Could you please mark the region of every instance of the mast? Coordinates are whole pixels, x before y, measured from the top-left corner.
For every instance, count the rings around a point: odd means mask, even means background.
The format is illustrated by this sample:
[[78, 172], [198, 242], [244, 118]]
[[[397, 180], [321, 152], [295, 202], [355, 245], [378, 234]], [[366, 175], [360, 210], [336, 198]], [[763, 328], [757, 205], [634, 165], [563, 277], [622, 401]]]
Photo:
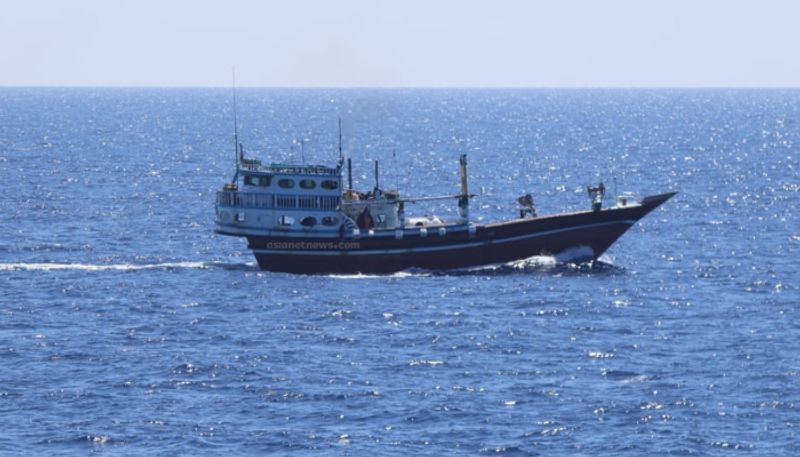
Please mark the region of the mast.
[[235, 183], [239, 173], [240, 161], [240, 156], [242, 153], [241, 147], [238, 140], [238, 122], [237, 115], [236, 92], [235, 67], [232, 67], [232, 95], [233, 103], [234, 125], [234, 141], [235, 169], [236, 171], [232, 180], [232, 183]]
[[340, 166], [344, 161], [342, 147], [342, 136], [341, 117], [339, 117], [338, 120], [338, 144], [339, 160]]
[[466, 154], [462, 154], [460, 157], [460, 182], [461, 192], [458, 204], [460, 216], [460, 221], [465, 224], [469, 222], [469, 196], [467, 184], [467, 161]]
[[379, 168], [378, 161], [377, 158], [374, 162], [374, 166], [375, 184], [375, 190], [377, 191], [379, 188]]
[[348, 157], [347, 161], [348, 177], [348, 189], [351, 190], [353, 189], [352, 178], [352, 162], [351, 158]]

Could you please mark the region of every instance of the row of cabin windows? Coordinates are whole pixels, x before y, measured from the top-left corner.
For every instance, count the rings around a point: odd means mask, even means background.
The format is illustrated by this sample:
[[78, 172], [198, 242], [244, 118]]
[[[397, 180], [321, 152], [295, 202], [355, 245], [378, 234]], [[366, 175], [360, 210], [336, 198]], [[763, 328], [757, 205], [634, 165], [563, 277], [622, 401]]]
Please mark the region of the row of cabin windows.
[[[318, 221], [314, 216], [307, 216], [300, 219], [299, 224], [305, 227], [311, 228], [317, 225]], [[288, 227], [294, 225], [295, 221], [295, 217], [283, 215], [278, 217], [277, 221], [279, 225]], [[338, 225], [339, 219], [333, 216], [323, 216], [320, 221], [322, 225], [330, 227]], [[235, 220], [238, 222], [246, 222], [246, 213], [240, 212], [235, 214]]]
[[250, 185], [255, 186], [266, 187], [270, 186], [271, 182], [271, 176], [266, 176], [244, 175], [244, 181], [245, 185]]
[[[326, 216], [321, 218], [321, 224], [325, 226], [334, 226], [338, 225], [339, 221], [338, 217], [330, 216]], [[312, 216], [308, 216], [299, 220], [300, 224], [306, 227], [313, 227], [318, 223], [316, 218]], [[289, 226], [293, 225], [295, 221], [294, 217], [284, 215], [279, 217], [278, 220], [279, 225], [285, 226]]]
[[[254, 186], [267, 187], [271, 185], [272, 176], [245, 175], [244, 180], [244, 184]], [[335, 180], [324, 180], [320, 182], [320, 187], [327, 190], [335, 190], [339, 187], [339, 183]], [[303, 179], [299, 181], [299, 187], [309, 190], [317, 187], [317, 181], [310, 179]], [[295, 187], [295, 181], [292, 179], [284, 178], [278, 180], [278, 187], [286, 189], [290, 189]]]

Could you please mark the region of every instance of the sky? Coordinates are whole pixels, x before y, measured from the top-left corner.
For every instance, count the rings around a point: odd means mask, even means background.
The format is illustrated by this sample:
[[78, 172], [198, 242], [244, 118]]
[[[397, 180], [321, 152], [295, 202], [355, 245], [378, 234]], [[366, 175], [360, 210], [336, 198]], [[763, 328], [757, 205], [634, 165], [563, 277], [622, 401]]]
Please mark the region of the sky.
[[230, 87], [232, 67], [236, 69], [237, 85], [244, 87], [800, 87], [800, 1], [792, 0], [485, 0], [282, 0], [193, 0], [0, 0], [0, 86], [174, 86]]

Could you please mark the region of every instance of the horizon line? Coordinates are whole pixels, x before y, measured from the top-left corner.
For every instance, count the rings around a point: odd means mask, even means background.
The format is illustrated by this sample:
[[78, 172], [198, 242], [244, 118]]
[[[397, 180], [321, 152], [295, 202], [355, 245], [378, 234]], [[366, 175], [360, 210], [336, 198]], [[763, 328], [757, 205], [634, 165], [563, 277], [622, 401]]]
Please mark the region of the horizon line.
[[[304, 86], [258, 85], [237, 85], [236, 89], [306, 90], [407, 90], [411, 89], [422, 90], [798, 90], [800, 86], [759, 86], [755, 85], [729, 86], [713, 86], [709, 85], [687, 86], [627, 86], [617, 85], [577, 86], [573, 85], [557, 86], [457, 86], [441, 86], [437, 85], [425, 86], [343, 86], [333, 85], [329, 86], [317, 85]], [[142, 89], [225, 89], [230, 90], [232, 86], [216, 85], [121, 85], [116, 84], [96, 85], [90, 84], [68, 85], [34, 85], [0, 84], [0, 89]]]

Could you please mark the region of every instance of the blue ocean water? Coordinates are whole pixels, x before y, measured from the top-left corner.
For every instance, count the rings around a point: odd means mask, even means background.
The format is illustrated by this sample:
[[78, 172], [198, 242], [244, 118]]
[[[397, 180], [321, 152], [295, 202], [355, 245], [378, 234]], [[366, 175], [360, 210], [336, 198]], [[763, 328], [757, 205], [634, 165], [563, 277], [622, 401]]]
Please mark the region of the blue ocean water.
[[[603, 180], [612, 192], [645, 195], [677, 190], [681, 193], [635, 226], [594, 266], [564, 264], [547, 258], [448, 274], [415, 271], [386, 276], [303, 276], [258, 271], [244, 240], [213, 235], [214, 195], [233, 172], [231, 90], [215, 89], [4, 88], [0, 96], [0, 455], [65, 455], [94, 453], [114, 455], [478, 455], [798, 455], [800, 451], [800, 275], [797, 271], [800, 240], [800, 90], [294, 90], [240, 89], [237, 94], [240, 136], [249, 156], [269, 161], [333, 164], [337, 157], [337, 118], [342, 117], [345, 153], [353, 158], [358, 186], [372, 187], [371, 160], [381, 160], [381, 185], [411, 195], [453, 193], [458, 187], [458, 155], [469, 153], [474, 218], [486, 221], [514, 217], [516, 196], [532, 192], [540, 214], [588, 207], [583, 186]], [[409, 212], [457, 215], [452, 201], [408, 208]]]

